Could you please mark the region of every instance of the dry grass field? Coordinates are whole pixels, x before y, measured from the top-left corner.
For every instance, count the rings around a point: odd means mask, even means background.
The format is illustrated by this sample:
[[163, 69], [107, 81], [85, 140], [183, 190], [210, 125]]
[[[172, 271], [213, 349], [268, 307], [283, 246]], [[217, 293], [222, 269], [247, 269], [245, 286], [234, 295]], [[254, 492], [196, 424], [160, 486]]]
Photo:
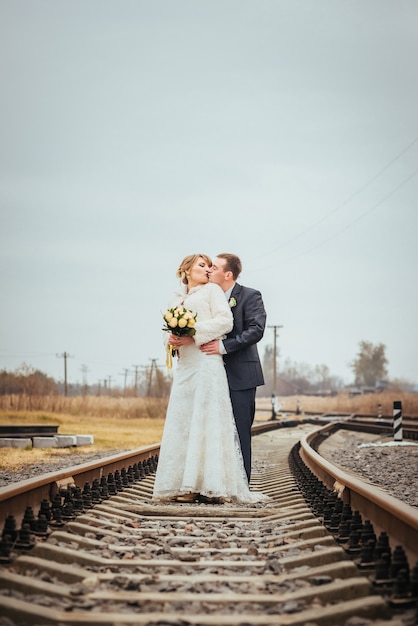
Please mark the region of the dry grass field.
[[[0, 409], [0, 424], [15, 425], [58, 425], [58, 433], [62, 435], [91, 434], [94, 438], [94, 444], [77, 448], [41, 449], [24, 449], [0, 448], [0, 470], [16, 470], [27, 465], [55, 462], [59, 458], [71, 455], [83, 456], [102, 451], [123, 451], [157, 443], [161, 440], [164, 423], [164, 416], [167, 402], [162, 400], [149, 400], [129, 398], [82, 398], [45, 398], [44, 410]], [[36, 407], [41, 405], [40, 397], [36, 402]], [[156, 415], [150, 418], [149, 413]]]
[[0, 396], [0, 416], [4, 411], [10, 415], [22, 416], [24, 412], [29, 412], [33, 415], [35, 411], [47, 414], [62, 414], [76, 416], [87, 416], [117, 418], [152, 418], [164, 416], [167, 404], [167, 399], [153, 398], [127, 397], [97, 396], [84, 396], [68, 397], [56, 395], [44, 396], [39, 396], [24, 394], [15, 395], [11, 394]]
[[[383, 416], [392, 416], [393, 412], [393, 401], [402, 401], [402, 411], [403, 415], [418, 417], [418, 393], [404, 393], [388, 391], [382, 393], [374, 394], [375, 393], [353, 396], [351, 396], [347, 393], [341, 393], [333, 397], [297, 396], [288, 396], [276, 399], [281, 411], [295, 411], [299, 401], [300, 411], [313, 412], [333, 412], [340, 413], [377, 415], [378, 405], [381, 404]], [[271, 398], [257, 400], [257, 406], [261, 408], [271, 408]]]
[[[96, 452], [129, 450], [159, 442], [162, 436], [167, 400], [135, 398], [83, 397], [72, 398], [56, 397], [22, 398], [16, 397], [2, 398], [0, 405], [0, 424], [32, 425], [41, 424], [59, 425], [58, 434], [90, 434], [94, 436], [94, 445], [68, 449], [29, 449], [25, 450], [6, 448], [0, 449], [0, 470], [13, 470], [29, 465], [46, 463], [74, 454], [82, 456]], [[295, 411], [298, 402], [300, 411], [354, 413], [377, 415], [378, 403], [382, 405], [383, 415], [391, 416], [393, 412], [393, 401], [401, 400], [404, 415], [418, 416], [418, 394], [403, 394], [386, 392], [379, 394], [373, 394], [351, 397], [347, 393], [329, 398], [305, 396], [282, 397], [277, 399], [281, 412]], [[259, 398], [257, 404], [256, 421], [268, 420], [270, 416], [271, 398]]]

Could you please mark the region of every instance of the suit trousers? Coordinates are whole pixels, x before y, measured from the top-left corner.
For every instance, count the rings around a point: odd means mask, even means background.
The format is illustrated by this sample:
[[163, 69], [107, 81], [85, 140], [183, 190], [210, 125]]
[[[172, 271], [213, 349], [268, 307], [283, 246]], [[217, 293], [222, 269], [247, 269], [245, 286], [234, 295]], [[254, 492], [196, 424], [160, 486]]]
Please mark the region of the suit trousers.
[[243, 458], [245, 471], [249, 482], [250, 480], [252, 456], [251, 451], [251, 428], [254, 420], [255, 412], [255, 404], [256, 388], [241, 390], [230, 390], [230, 396], [235, 420], [241, 447]]

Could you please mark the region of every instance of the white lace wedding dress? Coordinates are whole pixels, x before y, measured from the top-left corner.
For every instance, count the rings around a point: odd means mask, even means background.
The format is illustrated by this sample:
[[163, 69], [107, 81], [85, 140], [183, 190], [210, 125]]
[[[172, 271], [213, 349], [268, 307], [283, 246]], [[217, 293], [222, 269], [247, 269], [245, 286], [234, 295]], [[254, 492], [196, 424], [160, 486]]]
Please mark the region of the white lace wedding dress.
[[177, 294], [170, 307], [183, 303], [185, 307], [197, 314], [195, 344], [184, 346], [180, 349], [180, 358], [174, 366], [173, 383], [166, 416], [153, 494], [153, 500], [167, 501], [178, 495], [189, 493], [198, 493], [209, 498], [220, 498], [225, 501], [244, 503], [254, 503], [266, 499], [263, 495], [249, 490], [230, 400], [227, 380], [222, 355], [206, 355], [200, 351], [198, 346], [212, 339], [221, 337], [232, 329], [233, 321], [231, 312], [223, 291], [218, 285], [207, 283], [185, 292]]

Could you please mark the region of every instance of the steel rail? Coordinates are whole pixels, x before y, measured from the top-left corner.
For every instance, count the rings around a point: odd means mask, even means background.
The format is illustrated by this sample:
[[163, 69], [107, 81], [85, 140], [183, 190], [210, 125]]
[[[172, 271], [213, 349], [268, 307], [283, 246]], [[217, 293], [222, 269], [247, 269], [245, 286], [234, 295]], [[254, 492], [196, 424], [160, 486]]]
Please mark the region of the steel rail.
[[31, 550], [22, 550], [9, 567], [0, 570], [0, 613], [19, 626], [42, 626], [58, 624], [65, 626], [152, 624], [183, 624], [215, 626], [241, 626], [245, 623], [262, 626], [300, 626], [310, 623], [326, 626], [342, 625], [351, 617], [372, 619], [375, 626], [382, 626], [389, 615], [389, 605], [383, 594], [377, 594], [364, 572], [360, 572], [303, 497], [289, 461], [304, 434], [311, 431], [310, 423], [278, 431], [279, 425], [273, 423], [254, 443], [255, 466], [251, 482], [252, 488], [269, 496], [269, 503], [252, 506], [164, 503], [151, 503], [155, 474], [151, 474], [88, 509], [60, 527], [54, 527], [49, 537], [39, 539]]
[[378, 531], [385, 531], [393, 541], [401, 544], [410, 559], [415, 563], [418, 559], [418, 509], [402, 502], [375, 485], [367, 483], [327, 461], [315, 450], [319, 441], [330, 435], [337, 427], [344, 428], [344, 423], [338, 424], [333, 423], [323, 426], [302, 437], [300, 451], [300, 455], [304, 463], [327, 488], [338, 493], [343, 502], [349, 504], [353, 510], [359, 511], [363, 517], [371, 521]]
[[61, 487], [67, 484], [73, 484], [82, 488], [86, 482], [92, 483], [95, 479], [101, 480], [102, 476], [133, 464], [146, 461], [159, 453], [160, 444], [154, 444], [99, 459], [99, 460], [73, 466], [69, 468], [47, 473], [38, 477], [28, 479], [0, 489], [0, 524], [4, 524], [7, 516], [13, 515], [19, 524], [22, 520], [26, 507], [36, 507], [44, 499], [52, 501]]

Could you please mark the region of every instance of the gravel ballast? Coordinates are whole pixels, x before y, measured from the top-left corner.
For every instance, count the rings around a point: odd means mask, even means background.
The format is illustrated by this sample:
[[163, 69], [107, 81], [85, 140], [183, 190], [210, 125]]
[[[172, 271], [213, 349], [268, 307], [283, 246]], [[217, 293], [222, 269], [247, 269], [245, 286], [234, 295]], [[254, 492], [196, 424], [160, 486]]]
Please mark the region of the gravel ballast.
[[410, 441], [395, 442], [391, 437], [379, 437], [375, 435], [359, 433], [351, 431], [339, 430], [320, 445], [318, 450], [319, 454], [348, 473], [352, 473], [364, 480], [379, 487], [392, 496], [414, 507], [418, 507], [418, 443]]

